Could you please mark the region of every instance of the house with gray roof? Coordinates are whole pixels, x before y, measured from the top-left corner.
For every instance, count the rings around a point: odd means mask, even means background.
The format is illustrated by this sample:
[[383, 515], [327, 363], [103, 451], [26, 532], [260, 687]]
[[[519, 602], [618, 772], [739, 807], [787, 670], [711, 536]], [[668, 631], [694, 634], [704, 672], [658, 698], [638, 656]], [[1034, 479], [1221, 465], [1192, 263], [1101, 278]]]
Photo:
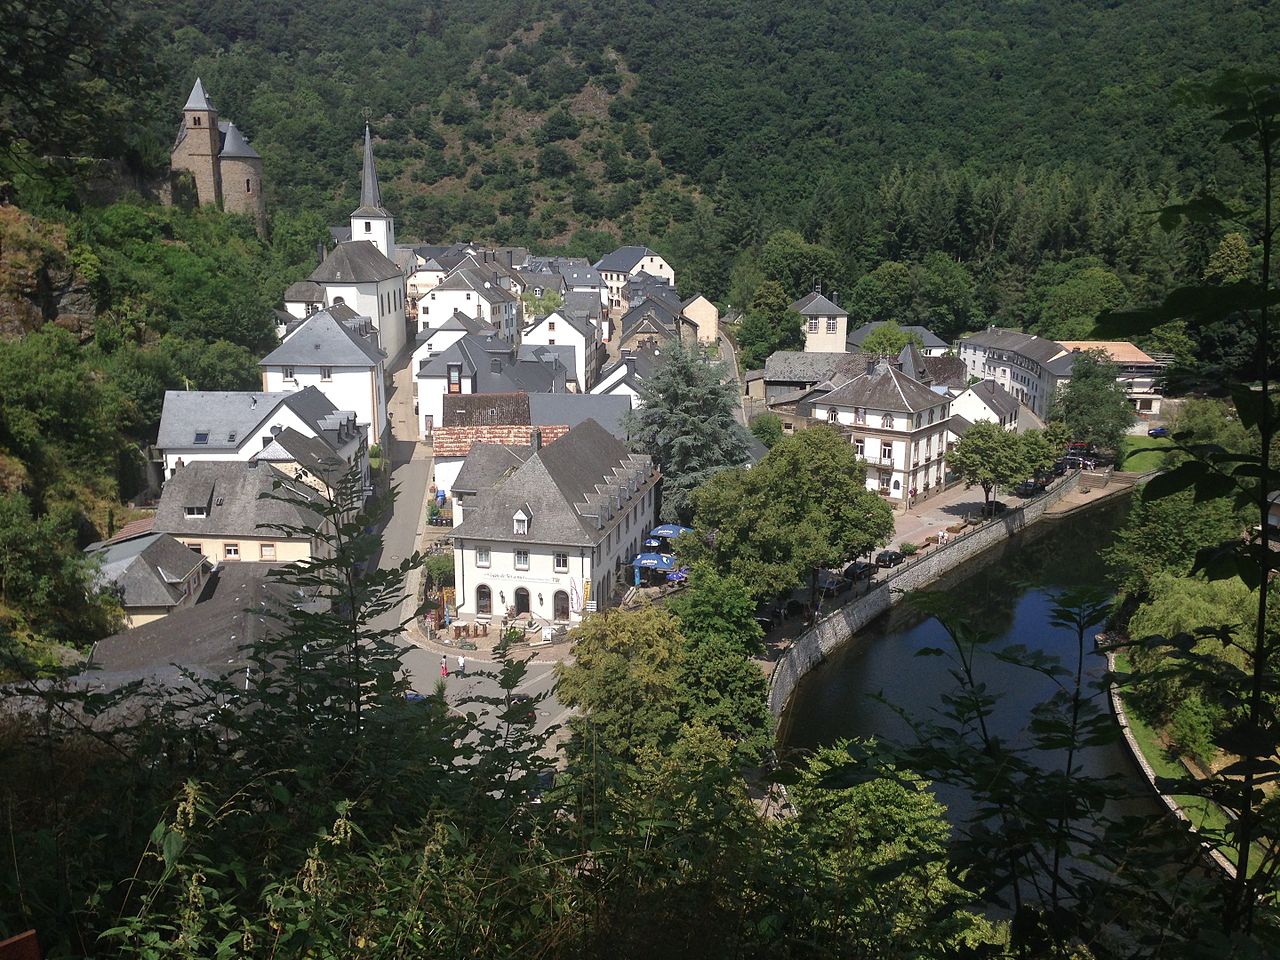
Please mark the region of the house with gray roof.
[[464, 264], [449, 274], [438, 284], [418, 298], [418, 329], [426, 329], [458, 312], [485, 322], [497, 328], [500, 335], [510, 343], [517, 343], [519, 338], [520, 300], [519, 295], [503, 287], [495, 278]]
[[[389, 435], [385, 381], [385, 355], [379, 346], [377, 333], [369, 317], [356, 316], [344, 304], [314, 313], [289, 332], [283, 342], [260, 361], [264, 390], [268, 392], [289, 392], [313, 386], [331, 401], [337, 409], [355, 411], [358, 424], [367, 430], [369, 444], [384, 443]], [[339, 313], [350, 318], [338, 320]]]
[[956, 344], [956, 352], [965, 363], [969, 376], [979, 380], [992, 379], [1030, 409], [1039, 419], [1044, 419], [1059, 389], [1069, 380], [1074, 359], [1072, 352], [1059, 343], [1021, 332], [992, 326], [986, 330], [960, 339]]
[[807, 390], [819, 384], [845, 374], [851, 375], [865, 368], [865, 359], [862, 355], [839, 352], [825, 352], [777, 351], [766, 359], [763, 380], [763, 398], [769, 403], [785, 402], [798, 391]]
[[572, 375], [556, 352], [556, 347], [532, 346], [522, 355], [506, 340], [495, 335], [483, 337], [467, 334], [435, 357], [421, 359], [415, 371], [416, 400], [420, 435], [425, 437], [442, 422], [445, 398], [451, 395], [518, 392], [537, 393], [565, 392]]
[[622, 316], [616, 338], [620, 349], [634, 349], [643, 345], [651, 349], [665, 347], [675, 342], [691, 346], [698, 342], [698, 326], [694, 321], [685, 316], [678, 301], [671, 302], [647, 296], [633, 306]]
[[664, 258], [647, 247], [630, 245], [618, 248], [595, 263], [594, 267], [600, 274], [606, 290], [608, 311], [611, 317], [617, 317], [630, 308], [625, 288], [629, 279], [644, 271], [651, 276], [664, 278], [673, 288], [677, 284], [674, 271]]
[[209, 569], [205, 558], [168, 534], [153, 532], [141, 536], [114, 542], [94, 544], [86, 549], [85, 554], [97, 562], [96, 582], [116, 595], [124, 612], [126, 627], [132, 628], [163, 618], [177, 609], [194, 604], [202, 591]]
[[315, 531], [323, 531], [326, 525], [320, 513], [324, 500], [312, 485], [300, 481], [269, 462], [251, 461], [200, 461], [186, 465], [166, 481], [155, 515], [154, 531], [168, 534], [216, 565], [246, 560], [276, 563], [296, 562], [331, 555], [329, 545]]
[[595, 383], [605, 358], [605, 349], [599, 328], [567, 311], [557, 310], [543, 317], [535, 319], [522, 332], [522, 349], [531, 345], [540, 345], [550, 348], [571, 348], [573, 352], [570, 362], [574, 388], [580, 392], [588, 392]]
[[368, 430], [358, 424], [355, 411], [340, 410], [314, 386], [308, 385], [297, 390], [269, 392], [229, 391], [166, 391], [156, 446], [165, 478], [172, 477], [186, 465], [203, 461], [248, 461], [287, 427], [323, 443], [332, 456], [350, 468], [357, 468], [368, 483]]
[[640, 344], [635, 347], [621, 350], [618, 361], [602, 370], [597, 383], [591, 390], [592, 395], [627, 396], [633, 408], [644, 405], [640, 395], [641, 384], [655, 374], [662, 360], [662, 349], [654, 344]]
[[841, 382], [815, 386], [798, 404], [798, 409], [810, 411], [812, 423], [828, 425], [846, 434], [867, 466], [867, 488], [880, 493], [896, 508], [903, 508], [940, 490], [945, 480], [945, 462], [951, 398], [926, 386], [905, 373], [898, 362], [884, 358], [864, 358], [864, 371]]
[[[900, 325], [901, 331], [919, 338], [920, 343], [919, 348], [922, 355], [927, 358], [944, 356], [950, 346], [922, 325]], [[875, 330], [885, 325], [886, 321], [871, 321], [848, 333], [847, 344], [849, 350], [861, 352], [866, 337]]]
[[649, 456], [635, 453], [592, 419], [587, 419], [554, 442], [537, 449], [537, 438], [526, 456], [506, 448], [476, 447], [477, 456], [486, 460], [485, 470], [474, 470], [465, 462], [454, 485], [465, 493], [455, 515], [453, 534], [458, 617], [464, 620], [573, 624], [586, 613], [609, 608], [617, 602], [618, 584], [657, 518], [659, 473]]
[[839, 352], [848, 350], [847, 340], [848, 312], [836, 302], [834, 291], [831, 298], [824, 296], [819, 285], [811, 292], [790, 305], [790, 309], [799, 313], [803, 318], [803, 330], [806, 336], [805, 351], [817, 353]]

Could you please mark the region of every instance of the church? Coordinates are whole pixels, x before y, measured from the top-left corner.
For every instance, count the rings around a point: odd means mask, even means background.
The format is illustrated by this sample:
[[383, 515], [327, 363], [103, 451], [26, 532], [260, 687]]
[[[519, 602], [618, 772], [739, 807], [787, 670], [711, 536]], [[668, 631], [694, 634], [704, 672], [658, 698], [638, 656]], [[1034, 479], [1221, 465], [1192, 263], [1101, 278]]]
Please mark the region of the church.
[[407, 343], [406, 275], [397, 261], [394, 218], [383, 206], [374, 160], [370, 128], [366, 123], [361, 184], [360, 206], [350, 215], [349, 239], [342, 239], [305, 281], [294, 283], [285, 291], [284, 304], [286, 312], [300, 319], [337, 304], [344, 304], [361, 316], [369, 317], [377, 332], [380, 346], [390, 360], [395, 359]]
[[262, 185], [263, 161], [232, 122], [219, 119], [217, 111], [207, 94], [201, 80], [197, 78], [183, 110], [183, 121], [171, 152], [171, 170], [189, 172], [194, 180], [200, 206], [219, 206], [226, 212], [246, 215], [252, 218], [259, 234], [266, 234], [266, 208]]

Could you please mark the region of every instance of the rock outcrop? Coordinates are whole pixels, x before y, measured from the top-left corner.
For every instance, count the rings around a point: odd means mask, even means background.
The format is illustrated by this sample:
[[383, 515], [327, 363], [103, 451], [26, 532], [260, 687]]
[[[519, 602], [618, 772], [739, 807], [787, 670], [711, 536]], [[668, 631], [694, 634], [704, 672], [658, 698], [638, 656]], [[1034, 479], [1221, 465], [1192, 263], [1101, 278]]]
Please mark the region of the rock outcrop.
[[18, 337], [47, 323], [55, 323], [72, 331], [83, 342], [93, 338], [96, 298], [89, 284], [76, 269], [69, 251], [65, 229], [59, 224], [43, 221], [11, 205], [0, 205], [0, 338]]

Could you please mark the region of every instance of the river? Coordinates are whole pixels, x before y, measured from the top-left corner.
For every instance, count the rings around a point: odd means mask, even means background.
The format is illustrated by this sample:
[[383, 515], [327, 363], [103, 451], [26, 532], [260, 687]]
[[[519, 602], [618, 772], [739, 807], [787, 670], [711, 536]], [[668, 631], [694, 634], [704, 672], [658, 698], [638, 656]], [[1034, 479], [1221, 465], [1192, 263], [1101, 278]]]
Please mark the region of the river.
[[[939, 696], [955, 688], [944, 657], [915, 655], [923, 647], [951, 647], [942, 625], [900, 604], [869, 625], [801, 681], [780, 727], [782, 745], [789, 748], [811, 748], [843, 738], [874, 737], [901, 742], [913, 738], [911, 726], [888, 705], [896, 705], [914, 717], [925, 717], [940, 704]], [[997, 649], [1014, 643], [1061, 657], [1069, 668], [1075, 664], [1075, 632], [1049, 624], [1050, 611], [1057, 597], [1069, 587], [1107, 587], [1100, 551], [1110, 543], [1128, 508], [1127, 498], [1059, 521], [1045, 520], [1032, 525], [1017, 538], [993, 548], [931, 588], [947, 592], [959, 610], [977, 626], [998, 637]], [[991, 721], [994, 733], [1004, 739], [1023, 742], [1031, 708], [1050, 694], [1050, 682], [1027, 670], [1004, 664], [984, 655], [978, 673], [1000, 700]], [[1133, 797], [1135, 809], [1160, 809], [1121, 742], [1087, 750], [1082, 765], [1090, 775], [1120, 774]], [[940, 786], [937, 792], [956, 820], [962, 819], [968, 808], [967, 798]], [[1103, 658], [1091, 653], [1088, 669], [1096, 676], [1106, 669]], [[1088, 631], [1090, 649], [1096, 628]]]

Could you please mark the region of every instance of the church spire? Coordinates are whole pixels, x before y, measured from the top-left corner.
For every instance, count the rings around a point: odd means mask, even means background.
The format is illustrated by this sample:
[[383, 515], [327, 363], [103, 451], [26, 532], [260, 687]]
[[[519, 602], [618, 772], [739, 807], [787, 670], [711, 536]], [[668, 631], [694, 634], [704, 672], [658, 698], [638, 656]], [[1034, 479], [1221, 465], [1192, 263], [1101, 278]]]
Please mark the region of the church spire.
[[208, 98], [204, 87], [200, 78], [197, 77], [188, 99], [184, 107], [184, 111], [211, 111], [214, 109]]
[[363, 162], [360, 208], [381, 211], [382, 207], [380, 193], [373, 152], [370, 128], [366, 122]]

